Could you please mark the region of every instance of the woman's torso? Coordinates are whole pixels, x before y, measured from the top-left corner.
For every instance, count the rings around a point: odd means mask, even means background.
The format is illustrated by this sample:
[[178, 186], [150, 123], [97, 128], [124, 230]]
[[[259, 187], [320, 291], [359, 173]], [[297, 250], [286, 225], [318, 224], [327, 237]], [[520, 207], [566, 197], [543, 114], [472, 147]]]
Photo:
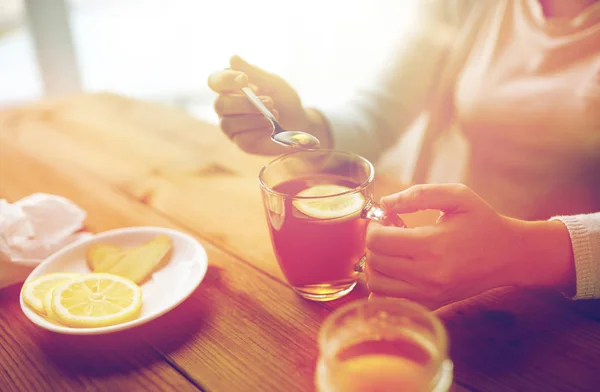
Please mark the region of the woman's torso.
[[545, 20], [537, 0], [510, 0], [499, 2], [480, 31], [467, 61], [457, 81], [455, 96], [456, 122], [470, 145], [470, 154], [465, 182], [502, 213], [524, 219], [545, 219], [553, 215], [600, 211], [600, 1], [572, 20]]

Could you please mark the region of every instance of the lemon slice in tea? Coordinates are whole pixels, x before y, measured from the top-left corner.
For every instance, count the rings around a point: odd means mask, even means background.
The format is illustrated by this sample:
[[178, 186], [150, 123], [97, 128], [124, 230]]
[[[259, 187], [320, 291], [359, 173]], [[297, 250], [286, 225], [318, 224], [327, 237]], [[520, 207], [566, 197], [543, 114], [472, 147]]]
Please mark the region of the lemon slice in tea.
[[307, 188], [298, 193], [297, 196], [304, 197], [321, 197], [313, 199], [297, 199], [293, 201], [294, 206], [301, 212], [311, 217], [322, 219], [333, 219], [355, 214], [360, 212], [366, 202], [361, 193], [351, 193], [339, 195], [352, 189], [341, 185], [331, 184], [322, 184]]
[[135, 319], [140, 315], [142, 306], [142, 290], [137, 284], [130, 280], [116, 275], [104, 273], [90, 273], [74, 279], [55, 288], [52, 297], [52, 308], [55, 314], [62, 324], [72, 327], [104, 327], [124, 323]]
[[30, 281], [25, 283], [22, 289], [22, 297], [24, 302], [31, 308], [43, 315], [47, 315], [43, 302], [45, 295], [58, 285], [79, 276], [79, 274], [71, 273], [51, 273], [40, 276]]

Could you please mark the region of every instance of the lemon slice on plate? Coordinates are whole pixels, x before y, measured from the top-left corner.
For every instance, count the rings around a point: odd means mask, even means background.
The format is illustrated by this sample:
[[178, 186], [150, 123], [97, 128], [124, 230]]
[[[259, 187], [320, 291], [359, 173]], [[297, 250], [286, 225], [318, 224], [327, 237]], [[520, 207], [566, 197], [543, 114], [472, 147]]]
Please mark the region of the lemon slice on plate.
[[321, 197], [316, 199], [297, 199], [293, 201], [294, 206], [301, 212], [312, 217], [322, 219], [333, 219], [355, 214], [360, 212], [365, 203], [365, 199], [361, 193], [351, 193], [340, 195], [338, 194], [350, 191], [353, 189], [341, 185], [331, 184], [322, 184], [313, 186], [305, 189], [298, 193], [297, 196], [304, 197]]
[[142, 305], [142, 289], [131, 280], [113, 274], [99, 273], [92, 273], [80, 276], [56, 287], [52, 296], [52, 308], [60, 323], [72, 327], [104, 327], [124, 323], [135, 319], [140, 316]]
[[58, 324], [62, 323], [52, 308], [52, 298], [54, 290], [54, 288], [53, 288], [47, 292], [44, 296], [43, 300], [43, 304], [47, 320], [57, 324]]
[[25, 283], [22, 289], [22, 297], [24, 302], [31, 308], [43, 315], [47, 314], [44, 307], [43, 302], [45, 296], [49, 292], [58, 285], [59, 285], [80, 275], [73, 273], [51, 273], [36, 278], [30, 281]]

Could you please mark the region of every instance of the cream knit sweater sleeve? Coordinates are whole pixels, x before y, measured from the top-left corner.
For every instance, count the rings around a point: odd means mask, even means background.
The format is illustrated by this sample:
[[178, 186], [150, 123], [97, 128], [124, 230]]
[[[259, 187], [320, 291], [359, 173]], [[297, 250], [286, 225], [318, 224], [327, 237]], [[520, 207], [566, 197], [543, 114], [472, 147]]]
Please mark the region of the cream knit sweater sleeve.
[[564, 223], [569, 232], [572, 244], [576, 274], [576, 293], [573, 299], [583, 299], [600, 298], [600, 212], [591, 214], [570, 216], [559, 216], [551, 218], [551, 220], [558, 220]]
[[[467, 3], [445, 0], [419, 0], [419, 9], [409, 31], [401, 37], [397, 47], [378, 67], [371, 80], [357, 88], [356, 92], [344, 102], [330, 107], [317, 107], [328, 123], [335, 149], [355, 152], [374, 162], [384, 150], [392, 146], [418, 116], [425, 106], [437, 75], [443, 64], [447, 50], [460, 26], [460, 19]], [[461, 4], [460, 10], [448, 5]]]

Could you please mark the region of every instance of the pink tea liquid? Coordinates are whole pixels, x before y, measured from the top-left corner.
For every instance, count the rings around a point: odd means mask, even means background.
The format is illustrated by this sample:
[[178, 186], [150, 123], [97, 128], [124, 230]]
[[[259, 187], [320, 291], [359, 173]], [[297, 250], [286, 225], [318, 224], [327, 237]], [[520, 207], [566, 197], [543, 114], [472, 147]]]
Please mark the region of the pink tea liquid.
[[[354, 267], [364, 253], [367, 220], [360, 217], [360, 209], [347, 215], [329, 219], [318, 218], [305, 214], [296, 207], [291, 198], [286, 198], [278, 213], [267, 207], [272, 242], [275, 253], [286, 279], [295, 289], [303, 294], [326, 297], [351, 288], [356, 284], [357, 276]], [[299, 178], [279, 184], [273, 189], [287, 195], [296, 195], [300, 192], [315, 185], [328, 184], [341, 185], [352, 189], [360, 185], [343, 178], [327, 175], [321, 175], [308, 178]]]

